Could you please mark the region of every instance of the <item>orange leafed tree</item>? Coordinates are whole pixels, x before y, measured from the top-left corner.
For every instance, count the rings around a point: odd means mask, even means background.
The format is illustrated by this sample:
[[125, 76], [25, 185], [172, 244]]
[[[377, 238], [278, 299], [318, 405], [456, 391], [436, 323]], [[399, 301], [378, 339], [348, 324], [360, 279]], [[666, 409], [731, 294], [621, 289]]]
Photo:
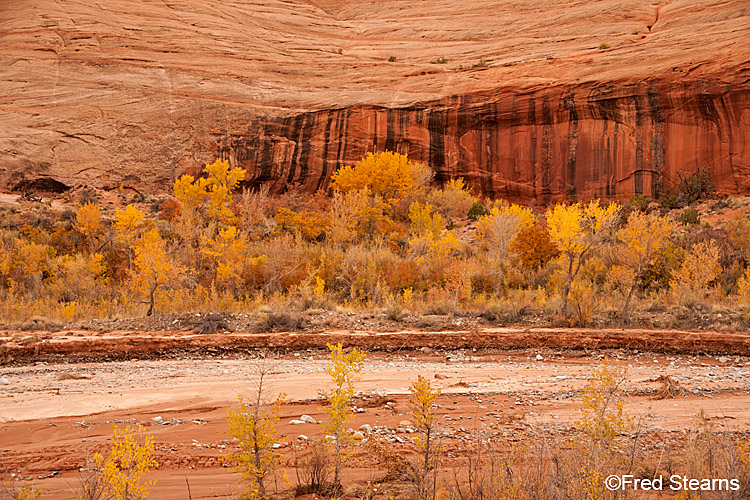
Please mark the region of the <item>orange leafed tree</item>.
[[631, 285], [621, 315], [621, 321], [626, 321], [630, 301], [637, 286], [640, 281], [647, 266], [653, 262], [657, 254], [668, 242], [672, 234], [677, 228], [677, 224], [666, 216], [661, 216], [655, 213], [647, 214], [635, 210], [629, 217], [626, 225], [618, 231], [617, 236], [624, 245], [620, 249], [620, 255], [626, 268], [629, 272], [627, 277]]
[[583, 264], [589, 257], [595, 248], [600, 245], [608, 234], [617, 224], [621, 207], [616, 203], [612, 203], [607, 206], [600, 205], [599, 200], [594, 200], [585, 205], [577, 203], [571, 205], [559, 204], [548, 210], [545, 215], [550, 237], [560, 251], [565, 280], [562, 292], [562, 314], [568, 316], [568, 299], [573, 281], [578, 274]]
[[145, 297], [146, 302], [149, 306], [147, 316], [152, 315], [158, 300], [159, 293], [165, 288], [179, 282], [186, 270], [173, 260], [166, 250], [166, 243], [161, 237], [156, 229], [152, 229], [144, 234], [134, 245], [135, 255], [131, 285], [133, 290]]
[[101, 220], [101, 211], [98, 205], [91, 203], [87, 203], [76, 212], [76, 229], [85, 237], [89, 247], [90, 252], [96, 251], [96, 237], [103, 232], [103, 226]]
[[426, 165], [410, 161], [407, 156], [389, 151], [380, 153], [369, 153], [353, 166], [345, 166], [336, 171], [331, 177], [333, 189], [344, 192], [355, 190], [367, 189], [371, 195], [379, 197], [392, 206], [402, 200], [410, 200], [423, 193], [431, 181], [433, 173]]
[[187, 212], [187, 215], [195, 220], [202, 220], [206, 223], [214, 221], [220, 224], [230, 225], [236, 223], [236, 216], [229, 207], [232, 194], [246, 174], [245, 170], [238, 167], [230, 168], [229, 162], [217, 159], [214, 163], [207, 164], [204, 170], [206, 176], [197, 179], [189, 175], [182, 176], [175, 182], [174, 191], [182, 210]]

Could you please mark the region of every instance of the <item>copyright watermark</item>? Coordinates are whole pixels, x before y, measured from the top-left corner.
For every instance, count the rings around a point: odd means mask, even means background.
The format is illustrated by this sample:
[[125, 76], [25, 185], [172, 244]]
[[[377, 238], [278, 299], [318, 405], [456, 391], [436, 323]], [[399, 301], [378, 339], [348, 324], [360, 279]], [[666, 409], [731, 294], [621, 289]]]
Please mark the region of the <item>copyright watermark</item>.
[[637, 478], [632, 475], [608, 475], [605, 480], [605, 485], [608, 490], [613, 491], [621, 490], [658, 491], [666, 490], [679, 491], [738, 491], [740, 488], [740, 480], [735, 478], [731, 479], [722, 478], [704, 479], [696, 479], [678, 475], [672, 475], [667, 478], [660, 476], [648, 479], [642, 478]]

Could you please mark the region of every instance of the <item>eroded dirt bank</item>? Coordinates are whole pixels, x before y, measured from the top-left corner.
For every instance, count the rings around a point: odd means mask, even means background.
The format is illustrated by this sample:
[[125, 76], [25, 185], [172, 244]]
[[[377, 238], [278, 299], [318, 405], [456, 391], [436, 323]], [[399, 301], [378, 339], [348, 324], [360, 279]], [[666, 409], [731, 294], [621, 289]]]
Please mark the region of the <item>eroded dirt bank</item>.
[[345, 346], [356, 346], [371, 351], [396, 351], [422, 348], [455, 349], [477, 348], [484, 349], [630, 349], [679, 354], [717, 354], [750, 355], [750, 332], [726, 332], [666, 330], [589, 329], [503, 327], [499, 328], [482, 328], [463, 331], [405, 331], [391, 332], [336, 330], [310, 333], [306, 332], [263, 333], [229, 332], [199, 335], [189, 331], [118, 331], [102, 332], [67, 330], [56, 332], [0, 331], [0, 354], [6, 362], [50, 361], [55, 360], [86, 361], [129, 359], [133, 357], [158, 357], [182, 354], [208, 354], [245, 352], [265, 348], [281, 351], [312, 349], [325, 349], [328, 343], [341, 343]]

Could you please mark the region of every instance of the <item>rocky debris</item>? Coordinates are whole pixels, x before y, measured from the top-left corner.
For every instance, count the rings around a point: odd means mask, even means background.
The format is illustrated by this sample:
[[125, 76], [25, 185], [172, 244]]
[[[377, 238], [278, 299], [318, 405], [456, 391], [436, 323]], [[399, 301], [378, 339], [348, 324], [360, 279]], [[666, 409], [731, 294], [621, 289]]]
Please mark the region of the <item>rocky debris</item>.
[[160, 416], [156, 416], [151, 419], [155, 424], [162, 425], [178, 425], [185, 424], [185, 421], [179, 419], [173, 418], [169, 419], [165, 419]]

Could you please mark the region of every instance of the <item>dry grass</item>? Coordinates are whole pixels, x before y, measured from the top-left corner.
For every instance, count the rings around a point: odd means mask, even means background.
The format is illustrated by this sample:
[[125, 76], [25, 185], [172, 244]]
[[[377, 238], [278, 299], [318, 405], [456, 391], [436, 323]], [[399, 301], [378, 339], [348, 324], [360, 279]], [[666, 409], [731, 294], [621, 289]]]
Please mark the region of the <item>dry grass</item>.
[[56, 374], [55, 378], [60, 381], [65, 380], [75, 380], [89, 379], [93, 378], [89, 375], [81, 373], [68, 371], [61, 371]]

